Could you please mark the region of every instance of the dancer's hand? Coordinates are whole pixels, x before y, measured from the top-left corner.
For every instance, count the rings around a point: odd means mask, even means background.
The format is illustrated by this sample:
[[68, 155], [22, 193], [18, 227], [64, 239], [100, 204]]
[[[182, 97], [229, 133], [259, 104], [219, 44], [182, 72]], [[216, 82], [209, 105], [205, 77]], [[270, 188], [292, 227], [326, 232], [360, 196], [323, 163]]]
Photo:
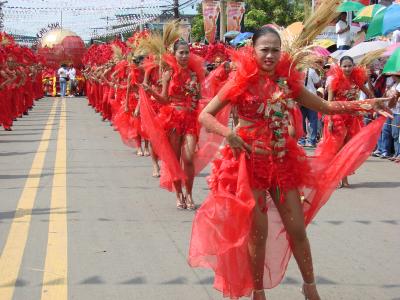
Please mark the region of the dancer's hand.
[[232, 150], [235, 159], [238, 159], [239, 155], [241, 151], [245, 151], [247, 155], [248, 156], [249, 156], [251, 152], [251, 146], [244, 142], [242, 138], [236, 135], [236, 133], [232, 132], [226, 137], [226, 139], [227, 141]]
[[141, 85], [144, 90], [144, 91], [148, 92], [150, 89], [149, 85], [145, 83], [142, 83]]
[[395, 100], [394, 96], [389, 98], [377, 98], [371, 99], [372, 101], [373, 110], [384, 117], [393, 119], [393, 116], [391, 111], [389, 107], [390, 107]]
[[135, 110], [133, 116], [137, 118], [138, 116], [139, 118], [140, 112], [139, 110]]

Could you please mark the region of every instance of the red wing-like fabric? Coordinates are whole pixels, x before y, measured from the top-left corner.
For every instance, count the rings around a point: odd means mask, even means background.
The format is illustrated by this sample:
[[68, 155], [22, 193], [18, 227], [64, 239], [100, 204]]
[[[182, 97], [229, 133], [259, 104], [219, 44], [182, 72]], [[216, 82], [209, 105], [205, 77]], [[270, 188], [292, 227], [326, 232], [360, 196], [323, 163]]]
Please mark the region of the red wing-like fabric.
[[[232, 167], [227, 169], [231, 171], [221, 175], [221, 186], [215, 193], [211, 193], [196, 213], [192, 231], [192, 235], [189, 253], [189, 264], [193, 267], [199, 267], [212, 268], [215, 273], [215, 278], [214, 287], [222, 292], [224, 296], [229, 297], [235, 295], [245, 295], [249, 296], [253, 288], [252, 284], [253, 280], [250, 271], [250, 261], [247, 259], [249, 234], [252, 222], [253, 209], [255, 204], [251, 189], [249, 185], [245, 157], [243, 153], [238, 161], [232, 159], [229, 163], [233, 164]], [[230, 188], [222, 185], [231, 183], [229, 182], [236, 182], [236, 194], [227, 192]]]

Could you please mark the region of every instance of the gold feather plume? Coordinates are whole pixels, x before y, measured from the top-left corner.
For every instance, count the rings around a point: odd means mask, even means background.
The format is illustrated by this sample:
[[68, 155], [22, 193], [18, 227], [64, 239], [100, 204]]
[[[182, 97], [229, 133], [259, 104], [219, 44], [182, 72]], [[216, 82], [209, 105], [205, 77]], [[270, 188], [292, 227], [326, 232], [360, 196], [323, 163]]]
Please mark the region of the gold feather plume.
[[282, 49], [290, 54], [293, 59], [294, 64], [299, 68], [307, 68], [309, 67], [318, 69], [322, 66], [318, 63], [321, 58], [317, 55], [315, 55], [313, 50], [314, 46], [312, 44], [316, 37], [332, 22], [338, 17], [337, 7], [341, 4], [341, 1], [335, 0], [324, 0], [319, 7], [304, 23], [303, 29], [301, 30], [300, 34], [294, 35], [285, 30], [281, 31], [282, 43]]
[[115, 60], [120, 61], [124, 59], [124, 56], [122, 52], [122, 49], [116, 45], [112, 45], [113, 57]]
[[168, 51], [175, 42], [175, 41], [179, 39], [181, 35], [179, 28], [179, 21], [174, 20], [165, 25], [162, 36], [158, 33], [152, 33], [148, 39], [142, 41], [141, 45], [139, 47], [147, 50], [147, 52], [151, 54], [155, 57], [158, 62], [161, 61], [162, 55]]

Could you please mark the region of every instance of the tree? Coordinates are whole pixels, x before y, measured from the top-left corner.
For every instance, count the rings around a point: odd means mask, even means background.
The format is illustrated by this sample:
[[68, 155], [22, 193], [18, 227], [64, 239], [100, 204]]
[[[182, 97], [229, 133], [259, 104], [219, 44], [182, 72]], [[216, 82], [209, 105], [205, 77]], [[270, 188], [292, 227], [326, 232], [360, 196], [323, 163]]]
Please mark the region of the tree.
[[245, 16], [244, 24], [247, 31], [253, 31], [257, 29], [268, 22], [268, 17], [266, 12], [262, 10], [258, 9], [251, 9]]
[[245, 15], [245, 24], [246, 30], [253, 30], [262, 26], [269, 23], [275, 23], [281, 26], [286, 26], [294, 22], [304, 20], [305, 2], [308, 2], [310, 0], [267, 0], [269, 1], [261, 0], [246, 0], [247, 8], [247, 12]]
[[192, 38], [195, 42], [196, 41], [203, 39], [205, 35], [204, 26], [204, 22], [203, 15], [199, 15], [201, 14], [195, 16], [192, 22], [192, 27], [191, 32]]
[[204, 22], [203, 14], [202, 9], [202, 5], [201, 3], [197, 5], [197, 14], [194, 18], [192, 22], [192, 27], [191, 32], [192, 40], [197, 41], [198, 41], [204, 38], [205, 37]]

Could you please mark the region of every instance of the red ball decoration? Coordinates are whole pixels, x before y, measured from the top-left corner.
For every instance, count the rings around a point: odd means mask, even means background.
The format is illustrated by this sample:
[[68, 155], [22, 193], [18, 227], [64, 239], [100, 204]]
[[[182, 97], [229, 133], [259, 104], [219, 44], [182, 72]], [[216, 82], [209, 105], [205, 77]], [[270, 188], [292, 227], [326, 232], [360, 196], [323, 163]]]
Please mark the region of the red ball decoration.
[[69, 30], [65, 29], [53, 29], [45, 34], [41, 39], [38, 50], [38, 53], [46, 58], [47, 64], [50, 67], [55, 69], [59, 67], [62, 63], [69, 64], [73, 63], [76, 68], [82, 68], [82, 59], [86, 51], [85, 45], [82, 39], [75, 33]]

